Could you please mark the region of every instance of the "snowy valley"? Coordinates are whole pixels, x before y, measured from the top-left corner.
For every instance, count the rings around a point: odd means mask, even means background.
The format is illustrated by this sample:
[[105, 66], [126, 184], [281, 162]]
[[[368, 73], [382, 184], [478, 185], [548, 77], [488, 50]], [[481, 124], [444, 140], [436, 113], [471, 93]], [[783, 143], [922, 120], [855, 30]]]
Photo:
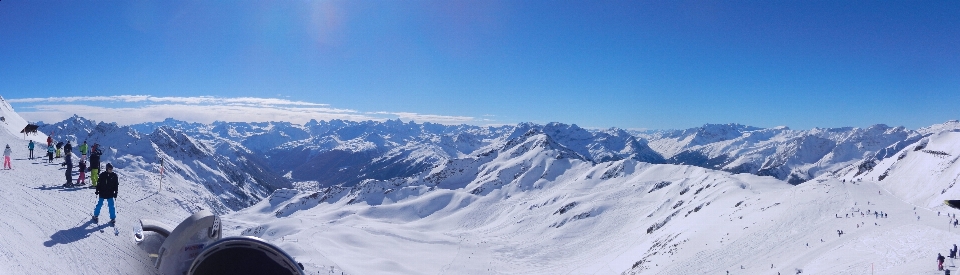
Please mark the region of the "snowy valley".
[[[149, 218], [173, 225], [202, 208], [222, 215], [224, 235], [258, 236], [286, 250], [304, 265], [306, 274], [795, 274], [938, 274], [934, 258], [960, 240], [947, 215], [960, 212], [943, 205], [943, 200], [960, 198], [960, 189], [954, 185], [960, 176], [960, 122], [952, 121], [916, 130], [885, 126], [799, 130], [753, 127], [735, 124], [711, 125], [685, 130], [634, 132], [617, 129], [591, 130], [560, 123], [487, 127], [391, 121], [312, 121], [302, 126], [285, 122], [253, 123], [217, 122], [208, 125], [171, 120], [127, 126], [88, 120], [78, 116], [51, 124], [39, 123], [41, 135], [28, 137], [18, 132], [27, 124], [5, 101], [0, 108], [4, 120], [0, 142], [14, 147], [13, 170], [0, 170], [0, 198], [9, 206], [0, 219], [5, 238], [0, 238], [0, 274], [156, 274], [151, 257], [128, 236], [138, 219]], [[103, 159], [117, 166], [121, 184], [117, 205], [120, 236], [86, 224], [97, 200], [90, 188], [61, 188], [65, 172], [59, 164], [27, 159], [26, 137], [45, 144], [46, 133], [61, 141], [98, 143], [106, 147]]]

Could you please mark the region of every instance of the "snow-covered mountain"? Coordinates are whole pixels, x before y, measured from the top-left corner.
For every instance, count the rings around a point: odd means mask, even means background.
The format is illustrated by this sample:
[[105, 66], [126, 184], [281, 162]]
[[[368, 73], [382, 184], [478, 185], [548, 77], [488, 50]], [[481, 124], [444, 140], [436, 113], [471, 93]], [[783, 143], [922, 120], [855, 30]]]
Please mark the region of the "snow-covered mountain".
[[[523, 123], [512, 126], [490, 127], [406, 123], [395, 120], [382, 122], [322, 121], [311, 121], [303, 126], [285, 122], [245, 123], [216, 122], [209, 125], [190, 123], [169, 119], [163, 122], [132, 125], [139, 133], [150, 133], [162, 126], [180, 130], [195, 139], [211, 143], [227, 140], [240, 145], [247, 151], [261, 155], [271, 170], [294, 181], [315, 181], [322, 187], [340, 184], [353, 185], [367, 179], [383, 180], [414, 175], [446, 161], [475, 153], [487, 146], [525, 134], [530, 131], [541, 131], [559, 144], [594, 163], [630, 159], [651, 163], [684, 164], [731, 172], [770, 176], [796, 184], [865, 159], [882, 160], [933, 131], [960, 127], [950, 122], [914, 131], [880, 124], [865, 128], [841, 128], [794, 130], [784, 127], [760, 128], [735, 124], [718, 125], [712, 124], [685, 130], [632, 133], [620, 129], [588, 130], [572, 125], [553, 123], [542, 125]], [[91, 130], [94, 125], [82, 125]]]
[[865, 128], [815, 128], [811, 130], [792, 130], [786, 127], [760, 128], [734, 124], [719, 125], [709, 124], [702, 127], [684, 130], [655, 132], [638, 135], [649, 140], [649, 146], [667, 158], [667, 163], [685, 164], [726, 171], [776, 177], [794, 184], [799, 184], [822, 174], [833, 171], [864, 159], [882, 160], [922, 138], [924, 133], [899, 127], [891, 127], [880, 124]]
[[[102, 146], [103, 155], [101, 159], [102, 164], [110, 163], [121, 170], [133, 168], [149, 171], [159, 171], [162, 160], [166, 176], [173, 180], [180, 180], [199, 184], [190, 188], [195, 192], [200, 192], [213, 199], [202, 202], [210, 209], [217, 213], [224, 213], [241, 209], [258, 202], [276, 189], [293, 187], [289, 181], [271, 170], [263, 157], [252, 152], [236, 142], [213, 135], [203, 135], [202, 130], [190, 135], [183, 131], [166, 126], [155, 128], [152, 133], [146, 134], [141, 133], [128, 126], [119, 126], [114, 123], [98, 123], [75, 116], [64, 121], [53, 124], [40, 124], [40, 131], [51, 134], [55, 142], [68, 141], [74, 144], [74, 148], [85, 141], [91, 146], [96, 143]], [[79, 155], [79, 149], [74, 149], [74, 154]], [[207, 138], [198, 140], [198, 136]]]
[[[450, 160], [426, 172], [409, 177], [386, 180], [366, 180], [354, 186], [333, 186], [314, 191], [277, 194], [265, 202], [228, 216], [228, 220], [254, 229], [235, 230], [233, 234], [253, 235], [281, 242], [290, 250], [303, 251], [305, 261], [354, 274], [382, 273], [393, 274], [714, 274], [718, 273], [749, 274], [773, 273], [856, 274], [872, 269], [879, 274], [914, 274], [933, 269], [928, 256], [948, 250], [948, 242], [960, 237], [941, 225], [950, 219], [936, 212], [959, 212], [935, 203], [916, 205], [899, 197], [909, 191], [929, 196], [932, 191], [918, 186], [943, 186], [950, 192], [960, 192], [946, 183], [960, 175], [960, 170], [949, 170], [925, 183], [897, 181], [904, 190], [889, 189], [885, 182], [854, 181], [842, 173], [827, 173], [807, 183], [795, 186], [772, 177], [732, 173], [686, 165], [654, 164], [629, 158], [597, 163], [541, 130], [529, 129], [526, 133], [495, 142], [468, 156]], [[960, 144], [960, 137], [950, 132], [930, 136], [949, 144]], [[936, 156], [960, 153], [960, 148], [937, 145]], [[304, 218], [323, 225], [315, 228], [295, 227]], [[905, 171], [902, 177], [924, 173], [928, 171]], [[283, 241], [310, 239], [312, 244]], [[894, 155], [915, 149], [911, 146]], [[890, 216], [880, 219], [880, 211]]]
[[[960, 137], [953, 121], [912, 132], [884, 126], [794, 131], [785, 128], [761, 129], [737, 125], [672, 134], [664, 132], [635, 136], [620, 130], [590, 131], [564, 124], [482, 127], [386, 122], [316, 122], [301, 126], [282, 122], [190, 124], [169, 120], [153, 126], [122, 127], [75, 117], [43, 128], [59, 139], [98, 142], [108, 147], [104, 160], [117, 164], [122, 183], [118, 206], [118, 228], [130, 228], [140, 218], [157, 219], [172, 225], [201, 207], [222, 213], [224, 235], [255, 235], [281, 247], [304, 265], [307, 274], [720, 274], [865, 274], [933, 274], [935, 254], [945, 252], [960, 235], [946, 227], [947, 215], [959, 212], [938, 202], [959, 194], [955, 156], [960, 156]], [[25, 159], [25, 141], [5, 124], [0, 141], [14, 146], [14, 170], [0, 170], [0, 199], [9, 205], [0, 219], [6, 238], [0, 238], [0, 270], [11, 273], [146, 274], [153, 272], [151, 255], [128, 238], [96, 232], [103, 227], [86, 223], [95, 200], [90, 189], [59, 189], [64, 174], [58, 165]], [[724, 171], [733, 161], [722, 162], [720, 168], [668, 163], [691, 148], [704, 152], [727, 152], [731, 159], [780, 160], [791, 169], [814, 169], [804, 166], [813, 163], [820, 165], [807, 182], [796, 186], [774, 177]], [[309, 177], [304, 164], [344, 172], [316, 174], [342, 178], [325, 184]], [[168, 170], [161, 192], [157, 164], [163, 158]], [[0, 109], [6, 118], [19, 118], [7, 104]], [[360, 152], [368, 155], [345, 161], [335, 159]], [[278, 184], [289, 184], [295, 189], [280, 189]]]

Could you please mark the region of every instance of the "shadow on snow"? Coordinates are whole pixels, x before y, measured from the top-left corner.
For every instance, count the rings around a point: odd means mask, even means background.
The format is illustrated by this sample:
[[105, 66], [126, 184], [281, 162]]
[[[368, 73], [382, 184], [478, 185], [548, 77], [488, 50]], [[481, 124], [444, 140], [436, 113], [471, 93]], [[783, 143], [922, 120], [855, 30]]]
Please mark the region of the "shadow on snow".
[[93, 227], [87, 227], [94, 223], [91, 221], [87, 221], [75, 227], [58, 231], [52, 235], [50, 240], [44, 242], [44, 246], [49, 247], [59, 244], [68, 244], [90, 236], [94, 232], [98, 231], [110, 225], [106, 223]]

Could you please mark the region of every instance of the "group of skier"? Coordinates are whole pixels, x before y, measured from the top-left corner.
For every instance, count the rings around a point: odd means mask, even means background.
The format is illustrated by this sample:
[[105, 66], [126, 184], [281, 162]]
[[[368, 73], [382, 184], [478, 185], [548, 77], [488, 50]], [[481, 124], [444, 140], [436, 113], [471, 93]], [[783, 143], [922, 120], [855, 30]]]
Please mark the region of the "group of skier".
[[[117, 196], [119, 183], [117, 174], [113, 172], [113, 165], [109, 163], [105, 164], [106, 170], [102, 172], [100, 170], [100, 161], [102, 153], [99, 144], [95, 143], [90, 147], [85, 140], [79, 147], [80, 159], [78, 164], [79, 176], [74, 184], [72, 174], [73, 170], [72, 153], [73, 148], [68, 140], [62, 147], [65, 161], [61, 164], [66, 167], [65, 172], [66, 182], [63, 187], [85, 186], [84, 182], [87, 169], [91, 171], [91, 188], [95, 188], [95, 193], [99, 199], [92, 216], [91, 220], [96, 223], [105, 200], [108, 206], [110, 220], [110, 224], [115, 224], [116, 214], [114, 200]], [[88, 155], [89, 157], [89, 166], [88, 163]]]
[[[110, 220], [110, 224], [115, 224], [116, 214], [114, 200], [117, 196], [119, 183], [117, 174], [113, 170], [113, 166], [109, 163], [105, 164], [106, 171], [100, 172], [100, 163], [102, 152], [99, 144], [95, 143], [90, 147], [85, 140], [79, 147], [80, 158], [78, 162], [78, 169], [79, 175], [75, 183], [72, 178], [73, 168], [73, 146], [69, 141], [57, 143], [54, 147], [52, 136], [47, 136], [47, 163], [52, 163], [54, 158], [65, 158], [60, 167], [65, 167], [65, 174], [66, 182], [61, 186], [70, 187], [85, 186], [86, 174], [89, 168], [91, 183], [90, 188], [94, 188], [99, 200], [95, 207], [91, 220], [97, 222], [103, 203], [107, 202]], [[12, 169], [10, 161], [12, 150], [7, 143], [4, 152], [4, 169]], [[28, 144], [29, 159], [34, 159], [35, 142], [31, 139]]]
[[[91, 173], [91, 188], [97, 187], [98, 181], [98, 177], [100, 165], [100, 159], [102, 152], [99, 147], [99, 144], [95, 143], [91, 148], [85, 140], [79, 147], [80, 155], [80, 159], [78, 163], [78, 168], [79, 175], [75, 184], [73, 181], [72, 174], [73, 170], [72, 153], [73, 148], [69, 141], [62, 147], [64, 152], [63, 156], [65, 161], [60, 165], [66, 167], [65, 172], [66, 183], [62, 184], [65, 187], [84, 186], [85, 184], [87, 170], [89, 169]], [[88, 162], [88, 154], [89, 156], [89, 165]]]

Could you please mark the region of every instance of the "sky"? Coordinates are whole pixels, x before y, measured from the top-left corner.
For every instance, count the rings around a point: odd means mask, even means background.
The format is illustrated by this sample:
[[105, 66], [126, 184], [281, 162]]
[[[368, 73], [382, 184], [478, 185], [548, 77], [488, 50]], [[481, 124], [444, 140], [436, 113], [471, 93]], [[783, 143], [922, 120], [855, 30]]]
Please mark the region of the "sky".
[[75, 114], [96, 120], [128, 124], [172, 118], [207, 123], [214, 121], [288, 121], [301, 124], [311, 119], [386, 120], [485, 125], [561, 122], [590, 128], [683, 129], [710, 123], [736, 123], [761, 127], [787, 126], [797, 130], [818, 127], [866, 127], [878, 123], [915, 129], [960, 118], [960, 4], [956, 1], [341, 1], [38, 1], [0, 0], [0, 95], [29, 121], [57, 122]]

